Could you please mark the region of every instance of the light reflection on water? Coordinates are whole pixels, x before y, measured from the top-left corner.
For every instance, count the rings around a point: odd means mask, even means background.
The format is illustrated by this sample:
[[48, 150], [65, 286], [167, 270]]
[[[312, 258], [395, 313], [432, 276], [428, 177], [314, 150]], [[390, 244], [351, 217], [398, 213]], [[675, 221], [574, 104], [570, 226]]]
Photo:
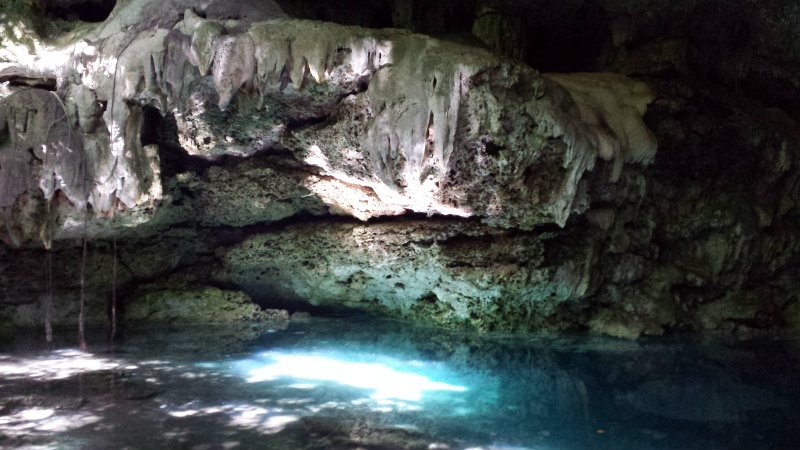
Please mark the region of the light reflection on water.
[[586, 448], [644, 449], [793, 448], [800, 439], [798, 364], [800, 353], [796, 340], [726, 342], [721, 340], [651, 339], [635, 342], [579, 336], [492, 336], [419, 328], [404, 323], [370, 320], [315, 319], [275, 331], [258, 325], [130, 331], [123, 343], [112, 347], [95, 346], [91, 354], [68, 349], [46, 350], [35, 340], [18, 339], [0, 345], [0, 447], [37, 448], [272, 448], [276, 449], [376, 447], [389, 448], [581, 449]]
[[[364, 355], [345, 355], [339, 358], [329, 355], [276, 352], [272, 351], [260, 354], [257, 359], [241, 363], [245, 368], [247, 382], [254, 383], [283, 379], [296, 380], [304, 380], [327, 383], [332, 383], [372, 391], [371, 398], [377, 400], [393, 400], [420, 401], [426, 391], [440, 391], [463, 392], [466, 387], [433, 380], [416, 372], [427, 369], [426, 364], [419, 361], [402, 362], [394, 360], [391, 365], [375, 362], [364, 362]], [[313, 384], [293, 384], [288, 387], [311, 389], [317, 386]], [[391, 366], [401, 366], [401, 371]]]

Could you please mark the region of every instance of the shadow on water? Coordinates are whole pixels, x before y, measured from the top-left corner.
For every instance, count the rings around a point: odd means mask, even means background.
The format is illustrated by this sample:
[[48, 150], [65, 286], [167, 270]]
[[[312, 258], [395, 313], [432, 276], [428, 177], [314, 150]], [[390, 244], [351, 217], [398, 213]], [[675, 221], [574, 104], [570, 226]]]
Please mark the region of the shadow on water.
[[635, 449], [794, 448], [800, 440], [798, 361], [800, 342], [793, 340], [756, 340], [741, 342], [679, 338], [644, 339], [635, 342], [584, 336], [481, 335], [418, 327], [402, 322], [364, 318], [314, 318], [274, 328], [258, 324], [170, 329], [146, 328], [130, 331], [123, 343], [82, 352], [63, 346], [51, 351], [22, 337], [0, 345], [0, 448], [181, 448], [204, 449], [402, 448], [569, 449], [596, 448]]

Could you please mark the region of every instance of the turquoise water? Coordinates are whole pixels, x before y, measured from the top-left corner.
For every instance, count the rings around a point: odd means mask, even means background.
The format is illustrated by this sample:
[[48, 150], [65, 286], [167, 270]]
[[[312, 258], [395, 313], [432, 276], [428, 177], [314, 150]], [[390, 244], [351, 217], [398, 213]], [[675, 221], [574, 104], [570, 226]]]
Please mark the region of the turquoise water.
[[277, 328], [254, 325], [129, 330], [120, 344], [96, 344], [85, 354], [72, 347], [72, 332], [64, 334], [52, 350], [30, 337], [0, 344], [0, 448], [108, 449], [112, 448], [265, 449], [345, 448], [498, 449], [800, 449], [800, 341], [789, 339], [734, 341], [720, 339], [652, 338], [634, 342], [583, 336], [528, 336], [482, 335], [416, 327], [403, 322], [357, 318], [309, 319]]

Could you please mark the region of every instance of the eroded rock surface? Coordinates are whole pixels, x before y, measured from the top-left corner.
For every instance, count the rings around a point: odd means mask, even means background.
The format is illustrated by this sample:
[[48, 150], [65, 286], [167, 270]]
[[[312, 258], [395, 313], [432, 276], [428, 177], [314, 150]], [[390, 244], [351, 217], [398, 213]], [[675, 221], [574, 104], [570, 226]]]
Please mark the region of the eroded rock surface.
[[[202, 292], [207, 285], [245, 291], [262, 304], [350, 307], [484, 329], [586, 329], [627, 338], [685, 328], [749, 332], [799, 325], [797, 286], [800, 133], [794, 119], [781, 110], [760, 105], [755, 97], [732, 97], [726, 79], [706, 78], [687, 63], [712, 45], [702, 39], [682, 42], [673, 29], [659, 36], [644, 31], [651, 18], [636, 19], [635, 6], [602, 1], [609, 17], [591, 17], [607, 26], [607, 52], [583, 72], [543, 74], [500, 53], [531, 61], [541, 56], [513, 12], [531, 7], [512, 2], [466, 2], [479, 13], [467, 26], [477, 38], [442, 40], [400, 29], [374, 29], [292, 18], [269, 0], [245, 11], [235, 1], [120, 1], [105, 22], [79, 25], [58, 35], [19, 11], [1, 12], [14, 21], [0, 30], [0, 191], [0, 275], [4, 283], [1, 315], [16, 323], [36, 323], [47, 248], [53, 248], [56, 295], [76, 297], [76, 269], [75, 239], [92, 238], [88, 296], [94, 319], [101, 322], [111, 287], [112, 239], [120, 242], [118, 285], [125, 298], [183, 289]], [[427, 29], [418, 4], [394, 1], [391, 19], [406, 28]], [[567, 23], [576, 5], [549, 5], [544, 16]], [[57, 305], [56, 320], [67, 323], [74, 310], [69, 301]], [[674, 18], [693, 11], [685, 5], [658, 10]], [[565, 64], [544, 67], [566, 68], [588, 55], [565, 55]], [[768, 60], [775, 79], [790, 67]], [[499, 42], [504, 29], [516, 44]], [[467, 13], [443, 28], [459, 27]], [[463, 44], [483, 42], [494, 51]]]
[[275, 232], [256, 235], [231, 248], [224, 257], [230, 280], [254, 295], [267, 295], [322, 306], [345, 306], [379, 312], [388, 312], [441, 324], [470, 325], [484, 329], [539, 329], [556, 327], [564, 303], [585, 296], [588, 285], [586, 266], [559, 265], [544, 261], [547, 237], [538, 233], [506, 231], [471, 222], [434, 220], [418, 221], [363, 225], [344, 223], [323, 223], [293, 226]]
[[[620, 76], [554, 76], [555, 83], [545, 81], [535, 71], [480, 50], [399, 31], [377, 31], [325, 23], [284, 19], [252, 23], [203, 19], [188, 8], [166, 24], [164, 16], [152, 17], [154, 2], [138, 1], [119, 6], [110, 20], [60, 51], [68, 56], [52, 69], [68, 93], [61, 117], [55, 117], [56, 103], [50, 99], [50, 113], [34, 106], [14, 114], [35, 117], [40, 128], [54, 122], [61, 128], [35, 129], [37, 141], [10, 144], [19, 153], [26, 147], [69, 146], [74, 160], [61, 163], [73, 171], [84, 166], [81, 180], [60, 176], [61, 187], [78, 210], [89, 204], [96, 213], [114, 214], [122, 208], [142, 208], [162, 196], [158, 184], [158, 161], [142, 139], [148, 128], [146, 107], [174, 118], [178, 143], [191, 155], [213, 160], [226, 156], [245, 157], [284, 148], [302, 169], [331, 178], [325, 183], [309, 182], [312, 192], [332, 208], [360, 219], [409, 212], [485, 218], [488, 224], [528, 229], [540, 223], [565, 223], [576, 202], [578, 181], [595, 165], [596, 156], [617, 161], [612, 177], [618, 179], [622, 161], [650, 162], [655, 146], [640, 118], [652, 96], [645, 86]], [[12, 186], [4, 194], [3, 206], [12, 206], [27, 187], [6, 176]], [[4, 70], [39, 74], [48, 62], [26, 65], [11, 61]], [[19, 93], [2, 100], [6, 117], [26, 103]], [[370, 203], [366, 208], [353, 205], [353, 200]], [[74, 134], [75, 144], [64, 144], [64, 139]], [[7, 123], [19, 129], [19, 120], [7, 119]], [[48, 200], [54, 188], [42, 189]], [[47, 184], [46, 169], [39, 184]], [[78, 186], [89, 192], [77, 194]]]
[[207, 288], [200, 290], [191, 291], [183, 290], [176, 291], [162, 290], [146, 294], [133, 300], [127, 307], [125, 315], [126, 322], [184, 324], [223, 323], [242, 321], [287, 321], [289, 317], [286, 311], [276, 310], [262, 310], [245, 294], [235, 291], [225, 291], [214, 288]]

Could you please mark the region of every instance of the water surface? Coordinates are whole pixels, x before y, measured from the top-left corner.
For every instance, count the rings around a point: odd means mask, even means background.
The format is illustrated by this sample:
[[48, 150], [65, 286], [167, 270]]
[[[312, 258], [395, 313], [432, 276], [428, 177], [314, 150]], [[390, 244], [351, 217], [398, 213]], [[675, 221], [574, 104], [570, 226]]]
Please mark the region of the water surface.
[[441, 448], [526, 449], [787, 449], [800, 447], [800, 382], [798, 378], [800, 342], [794, 339], [734, 341], [720, 339], [650, 338], [634, 342], [586, 336], [483, 335], [417, 327], [401, 322], [363, 318], [316, 318], [273, 328], [260, 324], [129, 330], [121, 344], [107, 345], [99, 334], [86, 354], [74, 349], [69, 332], [50, 350], [36, 337], [20, 338], [0, 344], [0, 447], [53, 449], [168, 448], [207, 449]]

